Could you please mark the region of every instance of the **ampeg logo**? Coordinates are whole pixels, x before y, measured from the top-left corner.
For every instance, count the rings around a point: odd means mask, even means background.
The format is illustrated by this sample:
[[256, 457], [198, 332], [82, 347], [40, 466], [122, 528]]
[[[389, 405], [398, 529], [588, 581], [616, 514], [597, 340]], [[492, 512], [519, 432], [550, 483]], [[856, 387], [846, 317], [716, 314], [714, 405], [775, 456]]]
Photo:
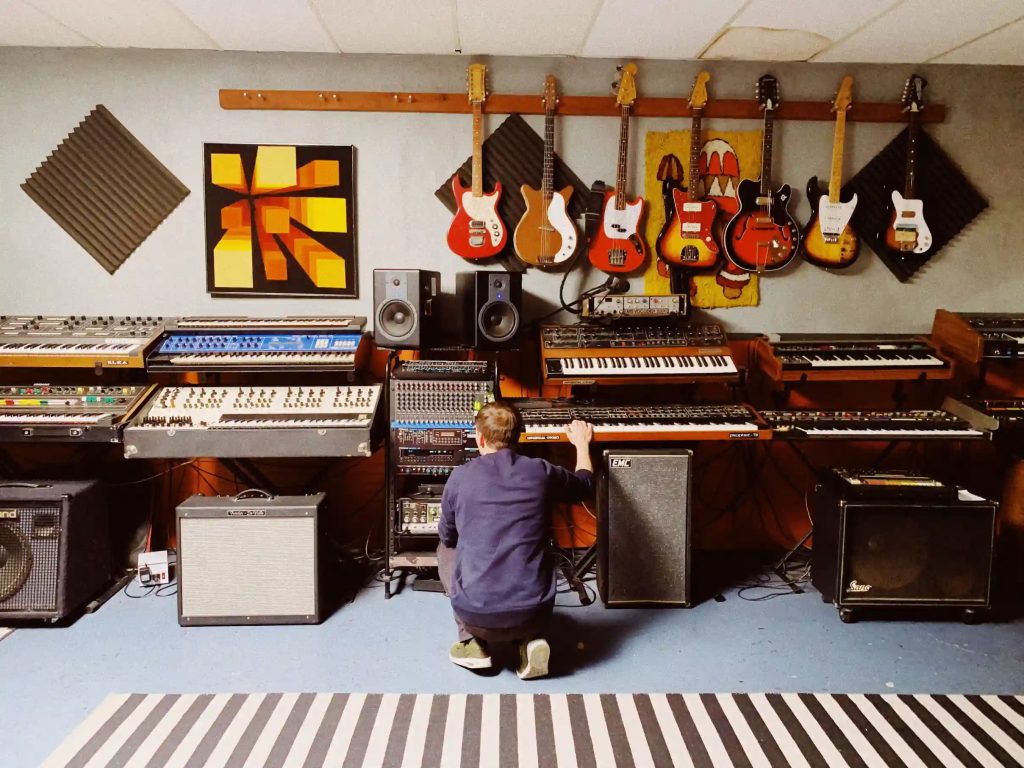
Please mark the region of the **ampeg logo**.
[[0, 509], [0, 519], [13, 520], [18, 520], [18, 509]]
[[241, 510], [228, 510], [228, 517], [262, 517], [266, 516], [266, 511], [257, 509], [245, 509]]
[[872, 589], [872, 585], [866, 584], [861, 584], [854, 578], [849, 585], [847, 591], [853, 593], [866, 593]]
[[619, 468], [631, 468], [632, 462], [631, 458], [618, 458], [612, 457], [611, 460], [610, 468], [614, 469]]

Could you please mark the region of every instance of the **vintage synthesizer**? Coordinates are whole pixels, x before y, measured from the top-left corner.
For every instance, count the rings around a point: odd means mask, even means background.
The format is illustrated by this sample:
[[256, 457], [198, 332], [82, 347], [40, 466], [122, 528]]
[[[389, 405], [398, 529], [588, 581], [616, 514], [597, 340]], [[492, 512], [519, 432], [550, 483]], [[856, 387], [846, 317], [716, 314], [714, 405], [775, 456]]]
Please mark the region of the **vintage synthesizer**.
[[170, 386], [160, 388], [124, 431], [125, 454], [126, 458], [235, 457], [316, 457], [370, 455], [373, 447], [374, 429], [380, 392], [379, 385], [364, 386], [252, 386], [244, 387]]
[[950, 362], [921, 338], [908, 335], [854, 336], [783, 335], [777, 340], [759, 339], [755, 344], [754, 355], [758, 365], [770, 379], [780, 382], [796, 381], [875, 380], [948, 379], [953, 375]]
[[1003, 313], [957, 313], [939, 308], [936, 312], [933, 324], [932, 339], [937, 346], [968, 362], [978, 363], [985, 359], [1024, 359], [1024, 313], [1011, 314]]
[[145, 365], [145, 353], [164, 330], [164, 319], [157, 317], [137, 317], [41, 316], [0, 316], [0, 367], [48, 367], [140, 369]]
[[761, 414], [772, 429], [773, 439], [897, 440], [936, 439], [948, 438], [959, 439], [987, 438], [987, 433], [974, 427], [965, 420], [944, 411], [936, 410], [864, 411], [772, 410], [761, 410]]
[[942, 405], [943, 409], [963, 419], [975, 427], [999, 434], [1012, 433], [1016, 435], [1024, 435], [1024, 399], [986, 399], [965, 397], [957, 398], [947, 397]]
[[732, 358], [725, 334], [718, 325], [685, 324], [671, 321], [625, 321], [611, 324], [581, 323], [568, 325], [546, 324], [541, 329], [541, 365], [545, 382], [573, 385], [651, 383], [679, 383], [704, 380], [735, 380], [739, 372]]
[[523, 430], [520, 443], [543, 442], [568, 442], [564, 427], [576, 418], [594, 424], [594, 442], [731, 440], [735, 439], [769, 439], [772, 431], [751, 407], [739, 404], [587, 405], [579, 405], [557, 400], [516, 400], [523, 419]]
[[155, 371], [187, 370], [216, 371], [281, 371], [288, 370], [352, 372], [362, 367], [369, 352], [369, 345], [363, 343], [365, 317], [325, 317], [244, 318], [240, 317], [184, 317], [168, 324], [166, 332], [147, 357], [147, 369]]
[[35, 384], [24, 386], [0, 386], [0, 442], [27, 441], [52, 442], [120, 442], [122, 431], [128, 419], [132, 417], [150, 394], [156, 389], [156, 385], [81, 386], [68, 385]]

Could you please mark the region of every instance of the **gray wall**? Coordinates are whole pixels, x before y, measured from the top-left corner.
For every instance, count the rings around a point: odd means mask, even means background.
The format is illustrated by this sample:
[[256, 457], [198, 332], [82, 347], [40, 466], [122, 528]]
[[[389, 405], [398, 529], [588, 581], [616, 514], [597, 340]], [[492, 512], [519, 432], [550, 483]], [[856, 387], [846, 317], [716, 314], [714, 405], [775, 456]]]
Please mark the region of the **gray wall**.
[[[378, 265], [440, 268], [447, 290], [466, 263], [446, 250], [444, 239], [450, 216], [432, 192], [469, 153], [470, 120], [464, 116], [343, 113], [224, 111], [217, 105], [219, 88], [461, 91], [468, 58], [34, 49], [0, 49], [0, 313], [119, 314], [372, 314], [371, 270]], [[1022, 279], [1024, 132], [1024, 68], [922, 66], [916, 69], [930, 80], [929, 99], [949, 105], [948, 122], [929, 129], [988, 198], [991, 207], [910, 284], [901, 285], [868, 250], [847, 274], [833, 275], [806, 264], [764, 281], [760, 307], [717, 311], [730, 331], [927, 331], [936, 306], [967, 310], [1020, 311]], [[357, 300], [212, 299], [205, 292], [202, 146], [204, 142], [350, 144], [357, 146], [360, 294]], [[96, 103], [102, 103], [193, 191], [115, 275], [111, 277], [20, 190], [20, 184]], [[912, 68], [904, 66], [774, 65], [786, 100], [829, 100], [842, 74], [855, 75], [855, 101], [894, 101]], [[526, 58], [489, 60], [493, 91], [538, 93], [545, 73], [557, 74], [566, 94], [605, 94], [614, 74], [612, 61]], [[747, 98], [764, 66], [755, 64], [640, 61], [639, 86], [642, 96], [686, 96], [699, 68], [712, 71], [711, 97]], [[556, 148], [583, 180], [614, 179], [617, 126], [614, 119], [577, 117], [560, 120]], [[786, 121], [777, 126], [776, 177], [802, 190], [808, 176], [829, 174], [832, 124]], [[899, 125], [852, 124], [847, 134], [847, 178], [901, 130]], [[631, 189], [640, 192], [643, 132], [688, 127], [688, 120], [635, 119]], [[560, 276], [531, 271], [524, 282], [535, 309], [555, 300]], [[582, 269], [569, 278], [570, 295], [601, 278]], [[722, 129], [758, 129], [757, 121], [714, 121]], [[809, 211], [802, 194], [796, 216], [803, 222]], [[528, 118], [539, 131], [542, 118]]]

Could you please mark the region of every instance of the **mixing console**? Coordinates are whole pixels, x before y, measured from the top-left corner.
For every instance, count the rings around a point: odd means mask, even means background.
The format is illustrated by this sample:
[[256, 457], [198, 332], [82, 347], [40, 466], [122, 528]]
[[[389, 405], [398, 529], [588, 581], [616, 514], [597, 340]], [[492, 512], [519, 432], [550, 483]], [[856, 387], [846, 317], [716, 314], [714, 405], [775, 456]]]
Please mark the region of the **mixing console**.
[[156, 386], [80, 386], [37, 384], [28, 386], [0, 386], [0, 440], [7, 442], [22, 441], [55, 441], [120, 442], [125, 421], [132, 416]]
[[255, 457], [371, 455], [372, 437], [380, 390], [379, 385], [366, 386], [248, 387], [162, 387], [125, 432], [125, 453], [129, 458], [212, 457]]
[[952, 352], [968, 362], [977, 363], [986, 358], [997, 359], [1011, 359], [1024, 358], [1024, 314], [990, 313], [958, 313], [938, 309], [934, 319], [932, 337], [937, 345]]
[[0, 316], [0, 366], [15, 367], [37, 367], [144, 368], [144, 353], [164, 329], [164, 318], [138, 317], [40, 316]]
[[456, 362], [450, 361], [399, 361], [391, 376], [390, 389], [390, 416], [392, 428], [454, 428], [471, 429], [476, 409], [493, 399], [495, 391], [493, 366], [487, 361]]
[[767, 410], [760, 413], [771, 427], [775, 438], [803, 439], [807, 438], [859, 440], [882, 440], [963, 438], [984, 438], [988, 435], [960, 418], [939, 410], [873, 411], [787, 411]]

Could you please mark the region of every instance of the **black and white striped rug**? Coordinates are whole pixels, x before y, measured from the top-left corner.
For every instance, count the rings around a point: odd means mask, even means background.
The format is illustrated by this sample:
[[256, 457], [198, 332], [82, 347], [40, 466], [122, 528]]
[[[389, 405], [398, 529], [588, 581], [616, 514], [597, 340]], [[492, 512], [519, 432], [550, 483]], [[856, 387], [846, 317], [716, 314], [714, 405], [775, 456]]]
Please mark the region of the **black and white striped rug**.
[[458, 694], [354, 694], [114, 695], [107, 698], [46, 762], [43, 767], [286, 768], [439, 766], [493, 768], [515, 767], [718, 767], [906, 766], [916, 768], [1024, 766], [1024, 697], [980, 696], [777, 694]]

